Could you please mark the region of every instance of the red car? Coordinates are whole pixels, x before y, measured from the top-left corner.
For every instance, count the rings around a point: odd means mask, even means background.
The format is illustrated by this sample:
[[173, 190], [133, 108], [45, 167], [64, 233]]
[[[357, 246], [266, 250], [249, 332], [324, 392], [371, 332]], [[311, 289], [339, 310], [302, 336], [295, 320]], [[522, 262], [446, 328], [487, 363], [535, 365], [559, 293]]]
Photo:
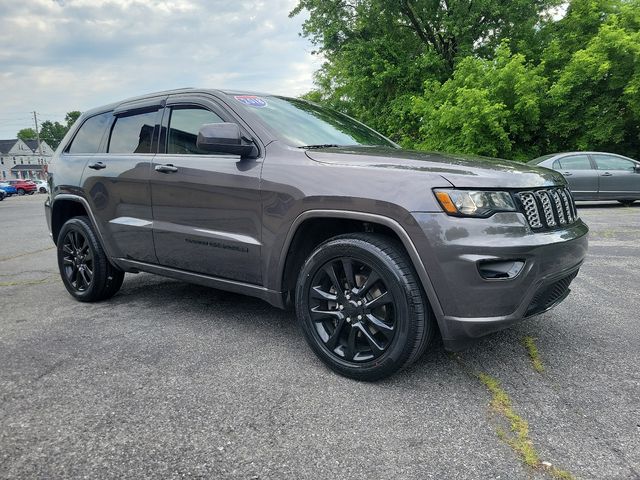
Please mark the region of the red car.
[[8, 184], [15, 187], [18, 195], [33, 194], [37, 191], [37, 186], [34, 182], [30, 180], [14, 179], [9, 179], [4, 182]]

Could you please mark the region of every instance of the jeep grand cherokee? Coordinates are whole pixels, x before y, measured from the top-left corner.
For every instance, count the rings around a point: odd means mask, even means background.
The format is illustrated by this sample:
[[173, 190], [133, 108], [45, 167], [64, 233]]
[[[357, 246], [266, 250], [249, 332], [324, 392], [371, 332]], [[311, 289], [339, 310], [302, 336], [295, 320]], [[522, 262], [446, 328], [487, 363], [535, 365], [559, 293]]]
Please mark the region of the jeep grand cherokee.
[[563, 176], [550, 170], [500, 160], [404, 150], [381, 134], [346, 116], [304, 100], [240, 92], [186, 89], [146, 95], [85, 112], [61, 143], [51, 164], [46, 214], [57, 253], [62, 282], [73, 297], [89, 303], [112, 297], [121, 287], [125, 272], [146, 272], [258, 297], [278, 307], [293, 306], [307, 342], [323, 362], [343, 375], [362, 380], [381, 379], [409, 365], [423, 353], [438, 329], [448, 350], [460, 350], [472, 339], [545, 311], [564, 300], [586, 254], [588, 228], [579, 217]]

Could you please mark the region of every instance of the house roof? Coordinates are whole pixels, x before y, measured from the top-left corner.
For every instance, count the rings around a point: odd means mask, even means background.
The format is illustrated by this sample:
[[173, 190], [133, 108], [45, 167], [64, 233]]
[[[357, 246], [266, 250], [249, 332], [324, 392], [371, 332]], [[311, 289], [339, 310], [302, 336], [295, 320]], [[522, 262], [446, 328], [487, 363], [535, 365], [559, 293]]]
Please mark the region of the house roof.
[[17, 165], [13, 166], [10, 170], [13, 172], [14, 171], [27, 171], [31, 170], [34, 171], [43, 170], [44, 165], [40, 164], [19, 164], [21, 165]]
[[3, 153], [8, 153], [15, 145], [18, 141], [18, 139], [8, 139], [4, 140], [0, 140], [0, 152]]
[[23, 140], [32, 151], [36, 152], [38, 149], [38, 144], [37, 140], [33, 140], [32, 139], [28, 140]]

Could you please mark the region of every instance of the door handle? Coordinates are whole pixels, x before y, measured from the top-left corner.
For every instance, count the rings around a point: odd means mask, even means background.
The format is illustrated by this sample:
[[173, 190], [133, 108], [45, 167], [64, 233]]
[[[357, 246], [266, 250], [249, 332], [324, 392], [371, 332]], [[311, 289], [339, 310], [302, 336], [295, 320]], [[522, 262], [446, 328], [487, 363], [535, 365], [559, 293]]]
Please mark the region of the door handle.
[[609, 172], [606, 172], [601, 175], [604, 177], [614, 176], [613, 175], [613, 174]]
[[573, 174], [569, 172], [562, 172], [562, 175], [566, 177], [567, 176], [572, 176]]
[[155, 166], [155, 171], [163, 173], [174, 173], [178, 171], [178, 168], [171, 164], [167, 164], [165, 165], [159, 165]]
[[106, 168], [106, 165], [102, 162], [98, 162], [100, 161], [87, 165], [89, 166], [87, 167], [95, 170], [100, 170]]

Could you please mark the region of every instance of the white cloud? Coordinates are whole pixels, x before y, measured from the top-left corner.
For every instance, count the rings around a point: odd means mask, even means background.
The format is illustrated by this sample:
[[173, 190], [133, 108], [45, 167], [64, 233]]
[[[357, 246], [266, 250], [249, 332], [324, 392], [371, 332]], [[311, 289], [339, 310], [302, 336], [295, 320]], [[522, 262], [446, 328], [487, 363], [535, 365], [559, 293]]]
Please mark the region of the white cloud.
[[0, 2], [0, 18], [4, 19], [0, 35], [0, 90], [4, 94], [0, 109], [0, 138], [11, 138], [21, 128], [32, 126], [26, 120], [30, 111], [37, 110], [42, 119], [62, 120], [67, 110], [83, 110], [131, 96], [158, 90], [187, 86], [247, 89], [297, 96], [312, 88], [312, 74], [320, 65], [320, 59], [311, 55], [311, 46], [298, 35], [303, 18], [287, 18], [297, 0], [237, 0], [233, 2], [217, 0], [23, 0], [22, 2]]

